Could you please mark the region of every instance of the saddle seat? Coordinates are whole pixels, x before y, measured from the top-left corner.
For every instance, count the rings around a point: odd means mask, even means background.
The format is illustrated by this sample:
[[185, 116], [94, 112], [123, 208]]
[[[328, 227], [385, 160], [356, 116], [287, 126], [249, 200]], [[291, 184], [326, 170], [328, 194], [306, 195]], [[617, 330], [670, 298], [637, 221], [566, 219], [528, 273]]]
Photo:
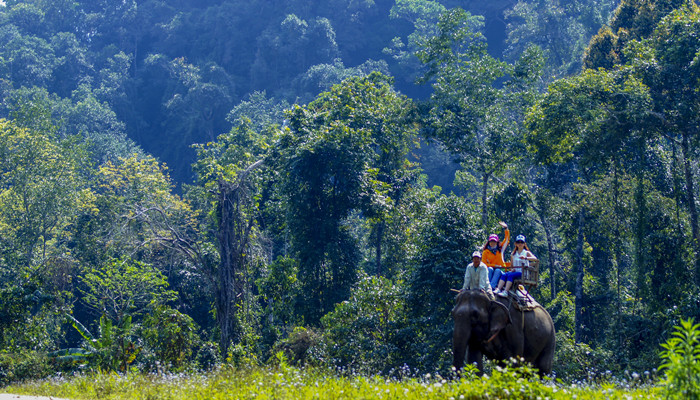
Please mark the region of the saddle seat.
[[514, 288], [507, 292], [508, 296], [508, 300], [513, 304], [518, 311], [529, 311], [541, 306], [530, 294], [527, 290], [521, 289], [517, 286], [514, 285]]

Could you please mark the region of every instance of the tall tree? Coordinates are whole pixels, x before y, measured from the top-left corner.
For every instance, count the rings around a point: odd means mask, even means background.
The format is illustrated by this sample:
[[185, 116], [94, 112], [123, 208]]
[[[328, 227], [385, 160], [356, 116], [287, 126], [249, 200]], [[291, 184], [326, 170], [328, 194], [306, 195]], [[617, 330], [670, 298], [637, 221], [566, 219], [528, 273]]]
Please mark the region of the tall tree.
[[307, 70], [311, 66], [323, 63], [331, 63], [339, 54], [332, 25], [328, 19], [320, 17], [310, 21], [306, 21], [293, 14], [289, 14], [280, 22], [279, 26], [274, 26], [266, 30], [258, 39], [258, 49], [254, 62], [251, 66], [251, 75], [257, 89], [262, 89], [272, 92], [279, 89], [283, 81], [290, 81]]
[[[547, 93], [528, 114], [528, 142], [536, 160], [543, 164], [563, 164], [575, 169], [582, 179], [582, 185], [574, 186], [580, 208], [571, 215], [571, 230], [576, 239], [574, 257], [576, 261], [574, 293], [578, 312], [582, 312], [586, 301], [583, 289], [585, 239], [594, 191], [585, 188], [594, 182], [599, 174], [612, 171], [614, 178], [618, 175], [622, 164], [629, 160], [629, 167], [635, 167], [634, 162], [645, 159], [643, 143], [650, 132], [638, 128], [648, 120], [650, 108], [648, 91], [638, 79], [623, 71], [617, 73], [587, 70], [579, 76], [557, 81], [550, 86]], [[621, 254], [620, 227], [609, 229], [619, 234], [606, 240], [599, 248], [607, 248], [611, 244], [616, 250], [610, 255]], [[614, 179], [610, 188], [613, 195], [613, 210], [620, 211], [617, 193], [619, 184]], [[576, 341], [582, 340], [583, 315], [576, 313]], [[608, 221], [617, 221], [622, 214], [616, 211]], [[620, 268], [619, 260], [612, 260], [612, 264]], [[644, 171], [639, 163], [636, 170]], [[618, 289], [621, 282], [617, 279]]]
[[[72, 227], [82, 215], [89, 214], [94, 210], [94, 195], [87, 185], [89, 163], [85, 148], [75, 136], [58, 141], [46, 103], [24, 104], [15, 111], [16, 122], [0, 119], [0, 167], [4, 171], [0, 179], [0, 251], [4, 261], [0, 269], [0, 288], [3, 312], [0, 321], [0, 342], [6, 343], [5, 333], [8, 328], [17, 332], [15, 345], [34, 342], [37, 349], [56, 345], [38, 337], [39, 331], [55, 333], [57, 315], [70, 308], [68, 300], [71, 289], [70, 278], [76, 261], [69, 249], [73, 236]], [[49, 339], [58, 340], [60, 335]]]
[[384, 53], [390, 55], [398, 64], [401, 69], [401, 73], [397, 74], [399, 78], [412, 83], [424, 73], [425, 67], [415, 54], [424, 38], [438, 35], [437, 27], [440, 16], [448, 9], [438, 2], [429, 0], [397, 0], [390, 10], [390, 18], [408, 21], [414, 27], [414, 31], [408, 35], [405, 41], [398, 37], [394, 38], [390, 47], [384, 48]]
[[490, 181], [504, 171], [517, 152], [517, 146], [525, 111], [534, 100], [535, 86], [540, 76], [543, 60], [541, 52], [536, 48], [529, 48], [520, 60], [513, 65], [502, 62], [488, 55], [485, 40], [478, 30], [483, 24], [482, 20], [460, 9], [445, 11], [438, 24], [438, 35], [423, 38], [417, 56], [429, 68], [421, 80], [427, 83], [434, 78], [433, 89], [426, 118], [427, 135], [437, 138], [461, 161], [464, 168], [480, 180], [482, 223], [488, 224], [488, 193]]
[[304, 299], [303, 312], [310, 322], [316, 322], [333, 304], [346, 296], [353, 280], [360, 254], [355, 240], [345, 222], [353, 211], [360, 210], [374, 220], [372, 224], [375, 230], [375, 258], [377, 269], [381, 268], [382, 225], [388, 211], [409, 182], [411, 165], [404, 160], [415, 136], [415, 128], [412, 124], [410, 102], [391, 88], [390, 81], [380, 74], [371, 74], [366, 77], [351, 78], [336, 86], [305, 107], [296, 107], [290, 113], [289, 132], [281, 143], [284, 153], [284, 191], [288, 199], [289, 215], [288, 222], [293, 246], [300, 263], [300, 279], [307, 287], [308, 298]]
[[150, 73], [172, 78], [157, 82], [165, 85], [160, 98], [154, 100], [158, 105], [150, 104], [157, 109], [157, 122], [165, 130], [156, 137], [147, 138], [144, 148], [160, 155], [166, 163], [171, 166], [175, 179], [182, 182], [190, 182], [192, 178], [190, 164], [195, 158], [194, 153], [190, 147], [192, 144], [213, 142], [219, 134], [231, 129], [225, 118], [232, 106], [233, 83], [230, 76], [220, 67], [214, 63], [201, 67], [193, 64], [181, 57], [169, 60], [165, 55], [151, 55], [146, 62]]
[[[692, 161], [697, 150], [700, 133], [700, 97], [697, 92], [697, 88], [700, 83], [700, 62], [697, 57], [700, 43], [697, 33], [700, 29], [700, 7], [693, 1], [687, 1], [684, 5], [664, 17], [648, 39], [631, 44], [626, 56], [634, 66], [636, 71], [650, 89], [654, 104], [654, 110], [659, 117], [664, 135], [681, 149], [687, 208], [690, 214], [693, 243], [692, 248], [696, 249], [696, 272], [700, 266], [700, 254], [697, 250], [700, 239], [700, 225], [696, 201], [695, 176], [693, 170]], [[700, 284], [700, 273], [695, 273], [696, 282]]]
[[7, 171], [2, 178], [2, 193], [6, 232], [4, 238], [16, 240], [15, 249], [20, 250], [22, 262], [27, 267], [35, 265], [48, 256], [51, 248], [50, 243], [61, 235], [66, 226], [76, 217], [81, 204], [89, 206], [90, 194], [86, 186], [86, 180], [89, 164], [85, 150], [75, 136], [59, 141], [56, 137], [47, 104], [20, 103], [11, 114], [16, 118], [14, 122], [3, 120], [2, 146], [0, 151], [3, 170]]
[[253, 131], [244, 119], [228, 133], [220, 136], [217, 141], [197, 147], [198, 158], [195, 170], [198, 175], [198, 182], [212, 198], [209, 202], [212, 207], [214, 235], [219, 255], [219, 264], [214, 272], [216, 317], [219, 329], [219, 343], [222, 354], [227, 354], [229, 347], [240, 342], [243, 333], [242, 310], [252, 283], [250, 268], [256, 257], [254, 249], [256, 233], [256, 218], [258, 214], [258, 202], [256, 198], [260, 190], [260, 171], [264, 164], [264, 157], [268, 148], [268, 139], [263, 132]]
[[520, 1], [503, 13], [508, 23], [507, 30], [507, 47], [504, 53], [508, 59], [516, 59], [528, 46], [537, 45], [542, 49], [547, 60], [547, 66], [545, 73], [548, 81], [577, 73], [581, 68], [581, 59], [590, 38], [599, 28], [607, 22], [615, 4], [613, 0], [580, 1], [580, 0], [564, 2], [548, 0], [538, 0], [534, 1]]
[[384, 245], [384, 231], [387, 221], [405, 193], [418, 178], [417, 166], [407, 160], [408, 153], [417, 143], [417, 125], [415, 110], [411, 101], [394, 90], [392, 86], [393, 80], [378, 73], [373, 73], [365, 77], [351, 78], [327, 92], [320, 95], [314, 106], [315, 111], [327, 113], [327, 121], [341, 121], [353, 129], [367, 131], [371, 141], [370, 166], [370, 182], [375, 193], [363, 200], [362, 208], [363, 214], [370, 222], [375, 257], [376, 274], [383, 274], [382, 259], [382, 249]]
[[663, 17], [686, 2], [686, 0], [623, 0], [615, 10], [608, 26], [603, 26], [591, 40], [584, 53], [583, 64], [585, 68], [592, 69], [604, 68], [610, 69], [619, 64], [625, 64], [627, 60], [624, 50], [628, 42], [648, 37], [654, 30]]

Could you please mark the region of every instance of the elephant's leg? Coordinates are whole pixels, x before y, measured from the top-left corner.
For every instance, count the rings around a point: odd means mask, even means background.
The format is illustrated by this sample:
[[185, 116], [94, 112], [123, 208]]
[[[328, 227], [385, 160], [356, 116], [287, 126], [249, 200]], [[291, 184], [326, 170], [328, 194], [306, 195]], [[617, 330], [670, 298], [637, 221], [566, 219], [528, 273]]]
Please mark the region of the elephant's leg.
[[456, 326], [455, 327], [453, 338], [453, 364], [455, 371], [459, 377], [459, 370], [463, 367], [464, 363], [465, 355], [467, 348], [467, 341], [468, 335]]
[[552, 370], [552, 366], [555, 349], [555, 339], [553, 334], [547, 345], [538, 356], [535, 361], [534, 365], [538, 370], [541, 377], [550, 374]]
[[528, 332], [529, 343], [528, 344], [534, 351], [532, 364], [539, 370], [540, 377], [551, 373], [556, 341], [554, 326], [552, 319], [546, 311], [542, 308], [538, 308], [531, 314], [536, 317], [532, 320], [528, 326], [535, 328], [532, 332]]
[[483, 354], [480, 349], [476, 348], [476, 346], [469, 346], [467, 354], [467, 363], [471, 365], [476, 365], [480, 376], [483, 372]]

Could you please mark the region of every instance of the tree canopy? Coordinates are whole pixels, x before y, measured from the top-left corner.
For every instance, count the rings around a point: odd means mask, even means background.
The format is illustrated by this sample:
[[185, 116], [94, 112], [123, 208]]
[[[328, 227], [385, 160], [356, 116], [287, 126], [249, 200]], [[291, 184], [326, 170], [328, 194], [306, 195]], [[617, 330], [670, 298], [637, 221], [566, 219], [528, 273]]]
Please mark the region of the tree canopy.
[[[563, 380], [582, 379], [592, 367], [614, 371], [653, 369], [673, 355], [660, 347], [679, 322], [699, 317], [697, 285], [700, 281], [700, 218], [697, 210], [700, 142], [700, 9], [694, 0], [460, 2], [423, 0], [331, 1], [8, 1], [0, 2], [0, 350], [0, 366], [29, 375], [49, 370], [177, 371], [267, 363], [312, 365], [368, 374], [450, 373], [450, 312], [471, 256], [506, 220], [513, 236], [523, 234], [540, 262], [539, 281], [529, 292], [552, 313], [559, 341], [554, 369]], [[20, 369], [28, 358], [35, 368]]]

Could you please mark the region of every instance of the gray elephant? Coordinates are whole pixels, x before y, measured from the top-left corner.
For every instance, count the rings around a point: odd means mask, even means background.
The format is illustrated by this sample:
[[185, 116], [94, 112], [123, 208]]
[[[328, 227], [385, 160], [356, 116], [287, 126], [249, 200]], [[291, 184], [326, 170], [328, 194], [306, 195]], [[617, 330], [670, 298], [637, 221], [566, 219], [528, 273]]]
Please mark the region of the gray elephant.
[[454, 320], [453, 347], [453, 364], [457, 372], [463, 367], [465, 355], [468, 363], [475, 363], [479, 371], [483, 371], [483, 355], [493, 360], [501, 361], [520, 356], [539, 370], [540, 375], [550, 374], [555, 347], [555, 331], [553, 322], [548, 312], [538, 304], [533, 310], [519, 311], [509, 299], [501, 298], [494, 300], [479, 290], [465, 290], [456, 297], [456, 304], [452, 312]]

